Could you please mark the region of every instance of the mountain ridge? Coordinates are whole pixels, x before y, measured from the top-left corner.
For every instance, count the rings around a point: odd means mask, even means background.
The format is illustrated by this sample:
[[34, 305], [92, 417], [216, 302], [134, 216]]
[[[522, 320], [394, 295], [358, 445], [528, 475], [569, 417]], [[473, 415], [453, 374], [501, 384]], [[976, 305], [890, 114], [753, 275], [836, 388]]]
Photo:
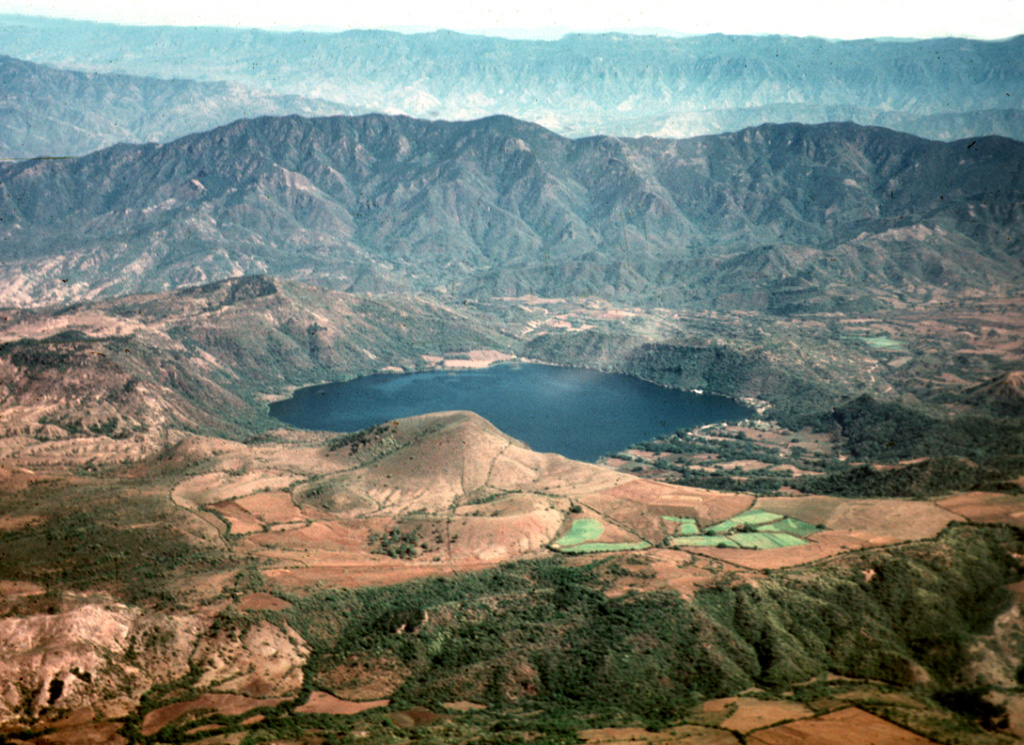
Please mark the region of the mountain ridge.
[[80, 156], [122, 142], [166, 141], [245, 117], [270, 114], [328, 114], [349, 113], [343, 105], [292, 96], [278, 96], [248, 89], [236, 83], [204, 82], [182, 79], [165, 79], [119, 74], [91, 73], [60, 69], [0, 55], [0, 77], [4, 82], [4, 95], [0, 102], [0, 157]]
[[285, 34], [257, 30], [127, 27], [0, 15], [0, 52], [41, 63], [88, 70], [235, 82], [253, 89], [335, 101], [357, 112], [382, 111], [435, 119], [474, 119], [494, 112], [538, 122], [571, 136], [608, 132], [620, 135], [662, 134], [677, 137], [728, 131], [784, 118], [810, 123], [847, 118], [946, 139], [993, 133], [1024, 138], [1023, 36], [994, 42], [963, 39], [830, 41], [817, 38], [729, 36], [658, 37], [625, 34], [568, 35], [556, 41], [516, 40], [453, 33], [409, 34], [365, 30], [336, 33], [292, 32]]
[[[719, 296], [747, 292], [737, 302], [760, 308], [863, 301], [866, 282], [907, 299], [940, 289], [1008, 291], [1022, 270], [1021, 253], [1024, 144], [998, 136], [946, 144], [856, 124], [768, 124], [734, 133], [678, 140], [600, 136], [571, 140], [536, 125], [499, 115], [471, 122], [434, 122], [399, 116], [364, 115], [311, 119], [295, 116], [244, 120], [162, 145], [120, 145], [76, 159], [0, 165], [0, 242], [8, 258], [0, 271], [9, 281], [0, 303], [13, 305], [166, 289], [244, 274], [269, 273], [347, 290], [456, 292], [459, 296], [610, 294], [715, 304]], [[776, 301], [803, 288], [804, 299]]]

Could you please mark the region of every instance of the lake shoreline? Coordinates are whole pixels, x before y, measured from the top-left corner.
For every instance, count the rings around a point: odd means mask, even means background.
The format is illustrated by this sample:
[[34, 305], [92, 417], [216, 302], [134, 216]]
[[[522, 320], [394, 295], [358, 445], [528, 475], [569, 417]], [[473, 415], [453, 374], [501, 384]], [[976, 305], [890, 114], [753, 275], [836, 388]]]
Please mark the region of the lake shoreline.
[[530, 444], [537, 452], [555, 452], [574, 459], [594, 462], [605, 455], [669, 432], [705, 425], [742, 421], [754, 415], [754, 408], [726, 396], [682, 390], [619, 372], [561, 365], [503, 355], [485, 360], [478, 354], [476, 359], [459, 360], [470, 364], [458, 367], [435, 365], [417, 375], [385, 371], [340, 382], [309, 386], [296, 390], [291, 398], [271, 403], [268, 414], [285, 424], [299, 428], [340, 433], [358, 431], [386, 421], [440, 411], [469, 410], [479, 414], [503, 432]]

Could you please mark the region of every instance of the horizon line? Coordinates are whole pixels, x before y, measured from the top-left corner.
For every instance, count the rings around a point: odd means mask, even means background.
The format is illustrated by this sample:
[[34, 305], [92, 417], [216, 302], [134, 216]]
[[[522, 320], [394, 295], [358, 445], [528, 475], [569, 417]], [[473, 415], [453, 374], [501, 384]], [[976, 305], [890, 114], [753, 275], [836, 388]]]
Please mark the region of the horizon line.
[[441, 26], [416, 25], [366, 27], [343, 27], [316, 25], [303, 25], [293, 26], [227, 25], [215, 23], [128, 22], [74, 17], [61, 15], [43, 15], [0, 11], [0, 19], [22, 19], [39, 22], [73, 23], [87, 25], [144, 29], [221, 30], [231, 32], [257, 32], [282, 35], [300, 34], [340, 35], [345, 33], [378, 32], [391, 33], [407, 36], [420, 36], [443, 34], [500, 39], [510, 41], [558, 42], [570, 37], [583, 36], [597, 37], [606, 36], [646, 37], [684, 39], [718, 36], [740, 38], [782, 38], [816, 40], [832, 43], [871, 41], [888, 43], [899, 42], [916, 42], [949, 39], [999, 43], [1022, 37], [1024, 33], [995, 37], [961, 34], [940, 34], [921, 36], [894, 36], [890, 35], [843, 37], [835, 37], [816, 34], [791, 34], [769, 31], [759, 33], [718, 31], [687, 32], [661, 27], [612, 28], [601, 30], [575, 30], [563, 26], [549, 27], [513, 27], [502, 29], [454, 29]]

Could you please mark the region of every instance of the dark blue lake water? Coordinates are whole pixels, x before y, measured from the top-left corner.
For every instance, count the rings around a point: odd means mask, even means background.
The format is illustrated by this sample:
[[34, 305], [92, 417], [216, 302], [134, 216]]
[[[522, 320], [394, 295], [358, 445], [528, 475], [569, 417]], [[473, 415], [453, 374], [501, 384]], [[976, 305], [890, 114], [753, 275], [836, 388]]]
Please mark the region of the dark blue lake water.
[[398, 418], [439, 411], [470, 410], [482, 416], [504, 432], [524, 442], [536, 451], [557, 453], [588, 462], [654, 436], [708, 423], [739, 420], [748, 417], [752, 410], [726, 397], [673, 390], [623, 375], [535, 364], [504, 364], [478, 370], [376, 375], [298, 390], [291, 399], [270, 404], [271, 415], [288, 424], [305, 429], [351, 432]]

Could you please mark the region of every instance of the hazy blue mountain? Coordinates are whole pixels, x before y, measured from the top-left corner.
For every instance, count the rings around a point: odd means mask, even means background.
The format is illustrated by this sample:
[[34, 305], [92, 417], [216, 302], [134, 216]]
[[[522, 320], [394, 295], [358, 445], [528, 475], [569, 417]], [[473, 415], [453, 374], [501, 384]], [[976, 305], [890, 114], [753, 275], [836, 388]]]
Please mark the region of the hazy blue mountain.
[[0, 55], [0, 157], [22, 157], [79, 155], [121, 142], [168, 141], [192, 132], [201, 131], [242, 118], [270, 114], [298, 113], [313, 115], [348, 113], [341, 104], [289, 96], [280, 96], [253, 91], [235, 83], [200, 82], [68, 71]]
[[162, 145], [118, 146], [75, 159], [0, 166], [0, 302], [7, 304], [168, 288], [246, 273], [268, 273], [353, 290], [435, 290], [466, 295], [613, 294], [669, 301], [780, 309], [860, 302], [881, 292], [914, 297], [940, 289], [949, 293], [977, 287], [993, 294], [1019, 283], [1024, 252], [1024, 143], [997, 137], [942, 143], [855, 124], [765, 125], [736, 133], [687, 139], [564, 138], [537, 125], [502, 117], [458, 123], [371, 115], [312, 119], [293, 117], [246, 120]]
[[567, 36], [557, 41], [512, 40], [447, 32], [407, 35], [381, 31], [334, 33], [285, 33], [219, 28], [132, 27], [0, 15], [0, 53], [62, 67], [150, 76], [229, 81], [262, 91], [337, 101], [356, 112], [402, 113], [426, 118], [469, 119], [499, 113], [537, 122], [566, 135], [685, 136], [735, 130], [769, 121], [848, 121], [885, 126], [932, 138], [950, 139], [987, 134], [1024, 138], [1024, 36], [997, 42], [959, 39], [829, 41], [815, 38], [710, 36], [678, 38], [616, 34]]

